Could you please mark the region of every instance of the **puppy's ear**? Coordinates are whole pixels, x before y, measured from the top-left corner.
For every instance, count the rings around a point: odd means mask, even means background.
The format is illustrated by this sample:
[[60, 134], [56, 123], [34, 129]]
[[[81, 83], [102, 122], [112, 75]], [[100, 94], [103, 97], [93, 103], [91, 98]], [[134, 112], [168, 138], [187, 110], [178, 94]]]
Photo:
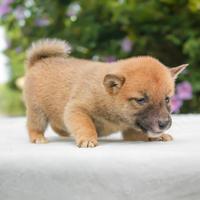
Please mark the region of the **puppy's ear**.
[[173, 78], [176, 79], [179, 74], [184, 70], [185, 70], [185, 68], [190, 64], [185, 64], [175, 67], [171, 68], [170, 71]]
[[125, 77], [124, 77], [120, 75], [111, 74], [107, 74], [104, 78], [104, 79], [103, 83], [105, 87], [107, 92], [111, 94], [117, 94], [125, 82]]

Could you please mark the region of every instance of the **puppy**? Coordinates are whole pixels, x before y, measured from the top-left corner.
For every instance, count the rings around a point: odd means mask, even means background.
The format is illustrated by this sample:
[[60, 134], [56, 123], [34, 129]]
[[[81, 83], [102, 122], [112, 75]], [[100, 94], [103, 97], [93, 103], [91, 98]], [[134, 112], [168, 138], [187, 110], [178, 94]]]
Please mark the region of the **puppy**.
[[68, 57], [70, 50], [70, 46], [63, 41], [54, 39], [52, 40], [46, 39], [34, 43], [27, 53], [26, 66], [26, 72], [24, 90], [24, 97], [27, 110], [27, 126], [31, 143], [46, 143], [47, 141], [44, 135], [48, 122], [54, 131], [62, 136], [67, 136], [72, 135], [75, 139], [77, 146], [82, 147], [95, 147], [97, 144], [97, 137], [108, 135], [117, 131], [121, 131], [125, 140], [161, 140], [165, 141], [172, 140], [171, 136], [163, 133], [171, 126], [170, 107], [170, 99], [174, 93], [175, 80], [178, 74], [184, 70], [187, 64], [172, 68], [168, 68], [156, 59], [149, 56], [140, 56], [122, 60], [112, 63], [106, 63]]

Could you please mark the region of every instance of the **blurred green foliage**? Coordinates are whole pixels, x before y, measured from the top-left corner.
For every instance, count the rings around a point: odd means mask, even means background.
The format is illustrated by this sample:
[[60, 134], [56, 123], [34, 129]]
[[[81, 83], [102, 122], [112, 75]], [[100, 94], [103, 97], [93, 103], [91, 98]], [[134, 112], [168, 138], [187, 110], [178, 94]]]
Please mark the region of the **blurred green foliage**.
[[[110, 56], [118, 59], [138, 55], [151, 55], [156, 57], [169, 66], [174, 66], [186, 63], [190, 63], [188, 70], [180, 77], [179, 81], [183, 80], [187, 80], [192, 84], [193, 90], [193, 99], [185, 103], [180, 112], [200, 112], [200, 58], [199, 54], [200, 50], [200, 0], [119, 0], [79, 0], [75, 1], [65, 0], [16, 0], [9, 4], [11, 11], [1, 16], [0, 25], [3, 25], [6, 29], [9, 46], [5, 52], [10, 59], [11, 79], [7, 85], [0, 88], [0, 99], [4, 99], [4, 103], [0, 103], [0, 110], [8, 114], [24, 114], [24, 108], [21, 104], [22, 100], [19, 89], [16, 86], [16, 79], [24, 75], [24, 65], [25, 51], [33, 41], [43, 38], [60, 38], [69, 41], [73, 48], [72, 55], [85, 58], [90, 58], [104, 60]], [[122, 42], [124, 38], [128, 38], [134, 44], [128, 52], [122, 48]]]

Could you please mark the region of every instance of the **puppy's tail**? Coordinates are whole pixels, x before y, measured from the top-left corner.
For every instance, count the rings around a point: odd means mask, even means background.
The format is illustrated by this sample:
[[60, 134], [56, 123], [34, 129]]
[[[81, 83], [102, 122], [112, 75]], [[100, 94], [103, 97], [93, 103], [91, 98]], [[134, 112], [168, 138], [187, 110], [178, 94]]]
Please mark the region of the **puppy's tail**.
[[32, 67], [35, 63], [44, 58], [53, 57], [65, 57], [69, 55], [71, 51], [71, 48], [69, 44], [64, 41], [56, 39], [42, 39], [44, 40], [40, 40], [32, 44], [28, 51], [27, 50], [26, 65], [28, 69]]

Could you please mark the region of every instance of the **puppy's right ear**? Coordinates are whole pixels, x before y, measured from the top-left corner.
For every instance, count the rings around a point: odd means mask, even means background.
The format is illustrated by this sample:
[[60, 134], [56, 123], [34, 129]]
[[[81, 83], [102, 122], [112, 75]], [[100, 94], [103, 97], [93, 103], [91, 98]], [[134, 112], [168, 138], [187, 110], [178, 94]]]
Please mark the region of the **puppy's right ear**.
[[111, 74], [107, 74], [104, 78], [103, 85], [104, 83], [105, 88], [108, 93], [113, 95], [118, 93], [120, 89], [123, 85], [125, 82], [125, 77], [124, 77], [120, 75]]

